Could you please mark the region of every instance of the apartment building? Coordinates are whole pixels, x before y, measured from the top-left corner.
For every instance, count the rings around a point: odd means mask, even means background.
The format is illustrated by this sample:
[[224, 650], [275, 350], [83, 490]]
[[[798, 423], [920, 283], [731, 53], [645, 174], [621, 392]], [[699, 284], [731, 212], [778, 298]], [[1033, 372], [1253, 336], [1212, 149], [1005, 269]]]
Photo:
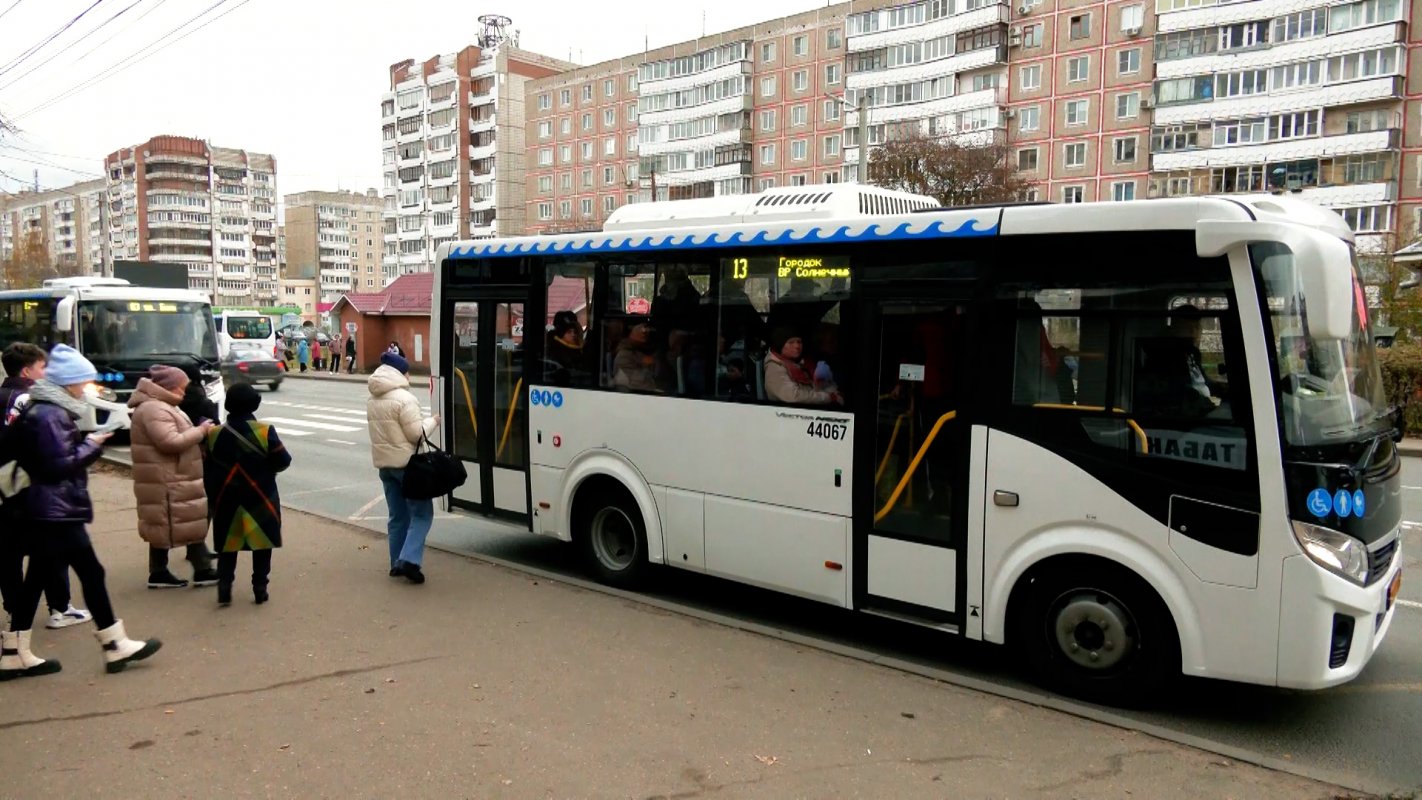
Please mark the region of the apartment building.
[[570, 63], [519, 49], [503, 27], [487, 25], [477, 44], [418, 63], [408, 59], [390, 67], [390, 86], [381, 101], [384, 181], [383, 262], [385, 284], [403, 273], [432, 270], [436, 248], [446, 241], [522, 233], [525, 213], [525, 83], [574, 68]]
[[213, 146], [202, 140], [165, 134], [109, 154], [105, 160], [110, 247], [113, 258], [185, 265], [190, 288], [209, 292], [217, 305], [275, 305], [278, 294], [276, 161], [271, 155]]
[[[1152, 196], [1269, 191], [1291, 192], [1339, 212], [1358, 234], [1384, 234], [1397, 230], [1409, 44], [1407, 36], [1409, 9], [1401, 0], [1360, 0], [1340, 3], [1257, 0], [1218, 5], [1189, 0], [1159, 0], [1152, 138]], [[1422, 201], [1415, 156], [1405, 186], [1410, 227], [1415, 231], [1415, 209]], [[1379, 236], [1363, 236], [1359, 248], [1382, 244]]]
[[1037, 184], [1026, 199], [1058, 202], [1125, 201], [1146, 197], [1149, 182], [1151, 97], [1153, 69], [1154, 10], [1146, 0], [1083, 2], [1076, 0], [1017, 0], [1008, 34], [1008, 139], [1019, 171]]
[[354, 291], [376, 291], [385, 285], [383, 265], [384, 244], [383, 227], [384, 202], [378, 190], [372, 188], [363, 193], [342, 191], [310, 191], [287, 195], [284, 199], [284, 224], [280, 232], [286, 260], [285, 279], [315, 280], [320, 290], [320, 302], [333, 303], [340, 295]]
[[67, 275], [103, 274], [102, 238], [100, 234], [101, 204], [106, 184], [100, 179], [51, 190], [27, 191], [16, 194], [0, 194], [0, 261], [8, 260], [31, 240], [40, 244], [50, 264], [58, 274]]

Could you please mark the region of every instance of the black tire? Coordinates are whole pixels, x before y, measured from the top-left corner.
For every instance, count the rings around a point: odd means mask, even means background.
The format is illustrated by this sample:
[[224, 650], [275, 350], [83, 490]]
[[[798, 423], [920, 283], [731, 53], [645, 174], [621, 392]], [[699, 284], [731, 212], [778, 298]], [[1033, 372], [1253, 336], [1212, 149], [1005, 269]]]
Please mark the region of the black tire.
[[282, 381], [275, 381], [269, 385], [269, 392], [275, 392], [279, 390]]
[[1108, 564], [1077, 564], [1067, 569], [1054, 569], [1025, 578], [1020, 603], [1014, 604], [1012, 638], [1042, 684], [1064, 694], [1107, 705], [1134, 706], [1159, 700], [1167, 686], [1181, 675], [1181, 658], [1177, 632], [1171, 615], [1159, 596], [1133, 572]]
[[633, 589], [643, 584], [650, 570], [644, 521], [640, 509], [629, 493], [619, 485], [600, 482], [582, 489], [576, 508], [576, 534], [589, 570], [598, 581], [618, 588]]

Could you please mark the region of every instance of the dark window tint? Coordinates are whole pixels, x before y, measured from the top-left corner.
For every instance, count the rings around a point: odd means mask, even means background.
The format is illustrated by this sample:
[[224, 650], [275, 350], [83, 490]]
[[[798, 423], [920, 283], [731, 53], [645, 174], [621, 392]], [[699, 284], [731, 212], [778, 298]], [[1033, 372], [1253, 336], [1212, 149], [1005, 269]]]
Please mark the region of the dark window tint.
[[597, 347], [587, 347], [586, 340], [591, 330], [595, 265], [591, 262], [550, 262], [546, 269], [546, 295], [542, 374], [543, 382], [551, 385], [583, 388], [597, 386], [599, 373]]

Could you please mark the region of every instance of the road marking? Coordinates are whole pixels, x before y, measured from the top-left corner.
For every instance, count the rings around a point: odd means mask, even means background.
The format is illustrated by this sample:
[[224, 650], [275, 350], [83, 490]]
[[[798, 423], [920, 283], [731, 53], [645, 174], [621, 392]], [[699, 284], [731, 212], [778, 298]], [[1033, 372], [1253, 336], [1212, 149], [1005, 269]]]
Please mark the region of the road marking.
[[311, 435], [313, 432], [309, 431], [305, 431], [284, 427], [278, 434], [280, 438], [297, 437], [303, 437]]
[[341, 416], [329, 414], [304, 413], [300, 415], [304, 419], [309, 419], [324, 420], [364, 426], [368, 423], [363, 417], [358, 419], [348, 416]]
[[377, 505], [384, 502], [385, 498], [383, 492], [367, 503], [351, 515], [348, 519], [353, 521], [362, 519], [365, 514]]
[[356, 484], [350, 484], [291, 492], [281, 492], [282, 498], [287, 498], [339, 491], [367, 486], [369, 483], [360, 483]]
[[296, 408], [305, 410], [330, 412], [346, 414], [357, 416], [365, 416], [367, 412], [363, 409], [355, 409], [349, 408], [278, 401], [272, 401], [273, 404], [291, 408]]
[[1422, 609], [1422, 602], [1400, 599], [1394, 600], [1398, 605], [1411, 608]]
[[326, 439], [325, 441], [329, 443], [333, 443], [342, 445], [353, 446], [358, 444], [355, 442], [351, 442], [342, 440], [334, 439]]
[[1402, 488], [1406, 490], [1422, 490], [1422, 486], [1403, 485]]
[[362, 428], [348, 425], [337, 425], [293, 418], [273, 417], [266, 417], [262, 421], [270, 423], [279, 423], [298, 426], [305, 428], [313, 428], [319, 431], [327, 431], [341, 433], [348, 433], [362, 430]]

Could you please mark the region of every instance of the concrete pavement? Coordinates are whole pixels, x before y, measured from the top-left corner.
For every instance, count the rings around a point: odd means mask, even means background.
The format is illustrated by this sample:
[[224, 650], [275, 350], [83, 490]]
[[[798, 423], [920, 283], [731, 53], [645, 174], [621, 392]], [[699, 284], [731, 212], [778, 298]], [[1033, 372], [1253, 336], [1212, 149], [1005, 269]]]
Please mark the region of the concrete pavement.
[[92, 529], [117, 609], [134, 634], [163, 636], [166, 646], [154, 659], [117, 676], [104, 675], [91, 626], [36, 633], [38, 650], [67, 664], [59, 675], [11, 682], [0, 691], [0, 764], [5, 796], [254, 797], [928, 797], [1173, 797], [1328, 798], [1344, 794], [1332, 787], [1021, 703], [1013, 702], [440, 552], [430, 553], [424, 587], [389, 579], [384, 541], [366, 531], [293, 512], [286, 519], [287, 547], [276, 553], [270, 605], [256, 606], [240, 584], [232, 608], [219, 609], [212, 590], [145, 590], [145, 552], [134, 532], [132, 491], [124, 474], [108, 471], [93, 478], [99, 521]]

